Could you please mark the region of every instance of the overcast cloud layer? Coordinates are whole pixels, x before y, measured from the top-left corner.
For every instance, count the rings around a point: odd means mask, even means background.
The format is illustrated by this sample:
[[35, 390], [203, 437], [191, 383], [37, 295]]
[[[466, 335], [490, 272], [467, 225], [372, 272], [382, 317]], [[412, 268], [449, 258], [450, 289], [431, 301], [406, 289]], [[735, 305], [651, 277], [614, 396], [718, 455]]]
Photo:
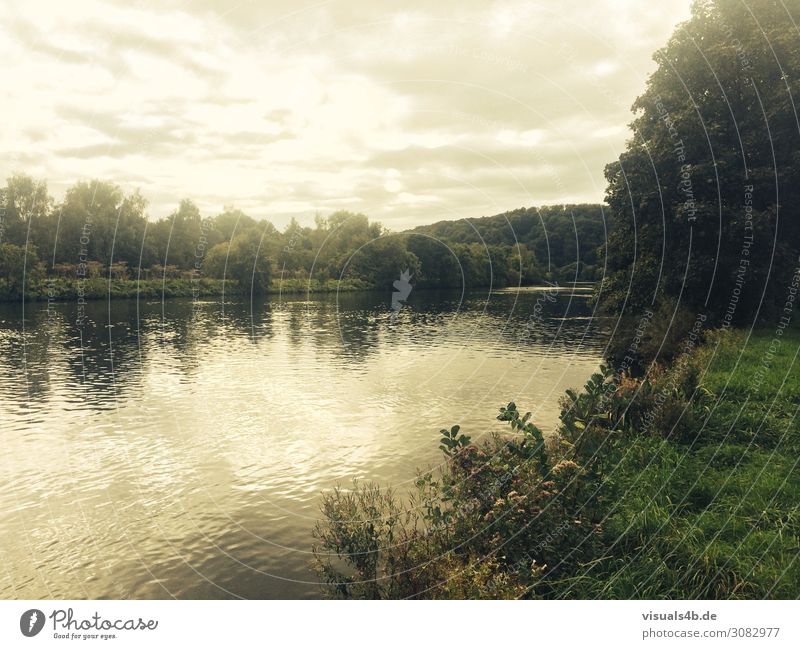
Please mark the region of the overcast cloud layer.
[[395, 230], [443, 219], [478, 216], [529, 205], [601, 201], [604, 194], [603, 166], [622, 152], [632, 103], [654, 66], [650, 56], [689, 13], [689, 0], [590, 0], [471, 2], [448, 0], [395, 3], [356, 0], [308, 3], [283, 0], [256, 2], [36, 2], [17, 0], [0, 5], [0, 86], [2, 114], [0, 174], [22, 171], [46, 179], [57, 198], [76, 180], [97, 177], [140, 189], [150, 202], [150, 217], [165, 216], [183, 196], [194, 199], [205, 214], [215, 214], [227, 203], [282, 226], [293, 216], [308, 224], [315, 214], [344, 209], [363, 212]]

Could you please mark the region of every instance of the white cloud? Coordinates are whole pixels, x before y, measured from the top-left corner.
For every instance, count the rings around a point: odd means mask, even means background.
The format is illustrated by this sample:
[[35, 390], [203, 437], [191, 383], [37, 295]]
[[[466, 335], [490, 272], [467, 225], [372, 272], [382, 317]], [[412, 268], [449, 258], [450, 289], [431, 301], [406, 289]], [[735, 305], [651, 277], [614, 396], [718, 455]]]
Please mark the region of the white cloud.
[[626, 138], [627, 108], [644, 86], [652, 51], [664, 44], [674, 25], [688, 16], [689, 0], [667, 0], [657, 4], [615, 0], [567, 0], [557, 6], [545, 1], [501, 0], [491, 4], [412, 0], [396, 11], [389, 5], [351, 0], [300, 7], [288, 0], [235, 4], [202, 0], [130, 5], [125, 2], [37, 2], [13, 0], [0, 6], [0, 95], [2, 115], [0, 174], [22, 171], [45, 177], [56, 195], [77, 179], [96, 176], [141, 189], [151, 201], [151, 214], [162, 217], [187, 195], [211, 213], [232, 202], [282, 226], [292, 214], [309, 222], [316, 210], [358, 208], [397, 229], [457, 214], [473, 215], [525, 205], [572, 200], [598, 201], [603, 197], [603, 165], [618, 155]]

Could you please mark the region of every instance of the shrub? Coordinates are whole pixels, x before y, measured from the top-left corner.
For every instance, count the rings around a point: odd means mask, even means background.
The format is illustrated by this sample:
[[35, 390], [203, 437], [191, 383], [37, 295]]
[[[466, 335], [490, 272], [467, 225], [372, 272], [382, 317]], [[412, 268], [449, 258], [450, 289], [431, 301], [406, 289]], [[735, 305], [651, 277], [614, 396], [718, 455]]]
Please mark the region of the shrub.
[[[445, 445], [445, 469], [420, 475], [406, 509], [390, 491], [382, 492], [376, 484], [357, 485], [351, 490], [336, 489], [323, 497], [323, 519], [315, 528], [314, 566], [329, 596], [345, 598], [474, 598], [538, 597], [550, 593], [549, 580], [558, 578], [595, 550], [598, 529], [589, 516], [578, 517], [575, 513], [585, 501], [585, 477], [577, 463], [565, 459], [551, 465], [543, 454], [543, 439], [528, 426], [527, 416], [520, 417], [513, 403], [501, 410], [500, 419], [511, 422], [515, 430], [524, 430], [520, 437], [507, 439], [495, 434], [480, 445], [455, 437], [459, 449]], [[444, 432], [449, 440], [457, 435], [458, 428]]]
[[695, 322], [695, 315], [685, 307], [676, 305], [674, 301], [662, 298], [651, 310], [622, 317], [616, 325], [613, 337], [608, 341], [607, 356], [612, 363], [621, 364], [628, 356], [628, 362], [635, 374], [643, 374], [652, 364], [668, 362], [677, 356]]

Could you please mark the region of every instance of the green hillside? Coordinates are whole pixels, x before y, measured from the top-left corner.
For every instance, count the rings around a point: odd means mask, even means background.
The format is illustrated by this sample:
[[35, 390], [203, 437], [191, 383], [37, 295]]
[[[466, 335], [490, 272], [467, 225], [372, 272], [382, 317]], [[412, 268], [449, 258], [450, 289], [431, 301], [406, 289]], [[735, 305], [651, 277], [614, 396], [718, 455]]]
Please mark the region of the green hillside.
[[548, 277], [562, 281], [576, 279], [586, 281], [596, 280], [602, 276], [605, 256], [604, 248], [607, 235], [607, 207], [599, 204], [579, 204], [521, 208], [493, 216], [440, 222], [415, 228], [410, 232], [426, 234], [449, 244], [473, 244], [491, 246], [521, 246], [532, 252], [535, 257], [537, 267]]

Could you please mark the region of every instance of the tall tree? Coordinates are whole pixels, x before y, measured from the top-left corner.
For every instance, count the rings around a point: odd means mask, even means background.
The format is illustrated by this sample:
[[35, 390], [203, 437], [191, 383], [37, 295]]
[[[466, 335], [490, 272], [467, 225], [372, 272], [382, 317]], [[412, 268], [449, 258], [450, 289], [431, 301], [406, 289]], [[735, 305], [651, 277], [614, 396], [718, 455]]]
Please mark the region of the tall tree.
[[6, 187], [0, 190], [0, 206], [3, 210], [1, 226], [3, 235], [0, 243], [8, 242], [24, 247], [27, 240], [35, 238], [40, 239], [48, 234], [50, 212], [52, 205], [52, 199], [48, 194], [45, 180], [36, 180], [26, 174], [15, 174], [6, 181]]
[[192, 267], [197, 253], [197, 247], [201, 237], [201, 215], [198, 207], [190, 199], [183, 199], [180, 203], [178, 209], [168, 216], [161, 226], [158, 238], [161, 239], [164, 257], [163, 265], [173, 265], [184, 269]]
[[757, 316], [773, 318], [783, 300], [800, 252], [800, 127], [795, 106], [800, 99], [800, 43], [795, 26], [800, 19], [796, 3], [786, 4], [777, 0], [704, 0], [693, 3], [691, 20], [679, 26], [665, 47], [653, 55], [658, 66], [634, 106], [633, 136], [619, 160], [606, 167], [607, 197], [613, 217], [613, 231], [608, 242], [608, 274], [599, 291], [602, 305], [618, 312], [624, 305], [637, 309], [665, 299], [708, 314], [716, 322], [746, 322]]
[[93, 180], [89, 182], [78, 182], [67, 190], [64, 200], [52, 213], [50, 220], [51, 232], [46, 236], [39, 233], [37, 240], [41, 254], [58, 262], [73, 264], [81, 262], [94, 261], [106, 265], [112, 262], [124, 261], [132, 267], [137, 263], [145, 231], [146, 218], [144, 213], [147, 203], [143, 196], [137, 190], [126, 196], [118, 185], [107, 181]]
[[266, 251], [269, 234], [275, 230], [270, 224], [265, 224], [261, 229], [251, 228], [241, 234], [236, 235], [230, 242], [217, 244], [209, 250], [205, 260], [206, 271], [211, 277], [236, 280], [240, 288], [246, 294], [259, 295], [265, 293], [271, 282], [272, 266], [271, 260]]

